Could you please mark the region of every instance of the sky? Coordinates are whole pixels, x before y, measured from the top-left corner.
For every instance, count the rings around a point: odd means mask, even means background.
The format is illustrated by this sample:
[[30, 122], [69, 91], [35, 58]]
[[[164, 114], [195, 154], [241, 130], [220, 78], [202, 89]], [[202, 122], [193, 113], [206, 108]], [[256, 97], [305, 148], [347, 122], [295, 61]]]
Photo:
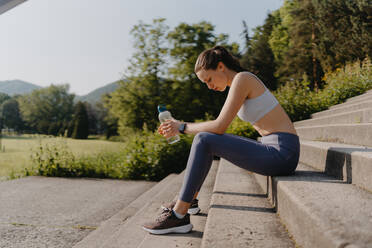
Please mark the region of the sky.
[[252, 35], [252, 28], [262, 24], [268, 13], [279, 8], [284, 0], [233, 0], [227, 1], [213, 0], [106, 0], [30, 0], [0, 15], [0, 81], [19, 79], [44, 87], [53, 84], [70, 84], [70, 93], [84, 95], [97, 88], [121, 79], [131, 57], [134, 52], [133, 39], [129, 31], [140, 21], [151, 23], [154, 18], [166, 18], [166, 23], [171, 29], [183, 22], [190, 24], [207, 21], [214, 25], [216, 34], [223, 33], [230, 35], [229, 42], [237, 42], [243, 45], [242, 29], [242, 20], [246, 21]]

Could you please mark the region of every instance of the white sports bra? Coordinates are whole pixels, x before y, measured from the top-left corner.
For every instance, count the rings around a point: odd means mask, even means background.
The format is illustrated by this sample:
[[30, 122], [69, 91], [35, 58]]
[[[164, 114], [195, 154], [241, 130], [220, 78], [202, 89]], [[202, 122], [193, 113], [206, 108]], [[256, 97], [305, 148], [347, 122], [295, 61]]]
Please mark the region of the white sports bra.
[[249, 99], [246, 99], [239, 110], [237, 114], [239, 118], [243, 120], [251, 123], [252, 125], [260, 119], [266, 114], [272, 110], [275, 106], [279, 104], [279, 103], [275, 97], [267, 88], [262, 82], [259, 78], [253, 74], [260, 83], [265, 87], [265, 89], [264, 93], [257, 97]]

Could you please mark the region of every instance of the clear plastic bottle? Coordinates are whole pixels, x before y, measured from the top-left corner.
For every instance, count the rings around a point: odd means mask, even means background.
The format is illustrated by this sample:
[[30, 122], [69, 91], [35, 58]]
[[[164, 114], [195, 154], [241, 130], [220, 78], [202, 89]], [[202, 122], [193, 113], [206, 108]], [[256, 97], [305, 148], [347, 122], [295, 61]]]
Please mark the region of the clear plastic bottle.
[[[173, 119], [170, 112], [166, 109], [165, 105], [158, 105], [158, 110], [159, 114], [158, 116], [161, 123], [165, 122], [166, 120]], [[180, 140], [180, 136], [178, 135], [177, 135], [167, 138], [167, 142], [170, 144], [172, 144], [178, 142]]]

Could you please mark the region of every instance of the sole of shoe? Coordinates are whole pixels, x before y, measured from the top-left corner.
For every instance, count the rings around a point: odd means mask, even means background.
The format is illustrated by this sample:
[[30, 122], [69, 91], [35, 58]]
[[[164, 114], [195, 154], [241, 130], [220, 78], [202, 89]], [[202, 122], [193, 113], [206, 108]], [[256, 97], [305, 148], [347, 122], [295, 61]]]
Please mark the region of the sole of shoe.
[[198, 207], [194, 208], [190, 208], [188, 209], [188, 213], [191, 215], [195, 215], [199, 213], [201, 209]]
[[[198, 213], [202, 210], [198, 207], [196, 208], [189, 208], [188, 210], [188, 214], [193, 215], [199, 214]], [[161, 207], [163, 210], [167, 208], [163, 206], [162, 206]]]
[[160, 234], [175, 233], [187, 233], [191, 231], [193, 227], [193, 225], [191, 224], [187, 224], [187, 225], [176, 227], [165, 229], [158, 230], [150, 229], [143, 227], [143, 229], [153, 234], [160, 235]]

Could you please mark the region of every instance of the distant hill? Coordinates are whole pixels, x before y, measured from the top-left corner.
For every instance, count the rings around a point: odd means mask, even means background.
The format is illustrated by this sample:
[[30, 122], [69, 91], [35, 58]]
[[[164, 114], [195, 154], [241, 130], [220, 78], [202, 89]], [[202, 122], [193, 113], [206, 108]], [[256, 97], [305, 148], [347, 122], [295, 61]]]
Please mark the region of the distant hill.
[[0, 81], [0, 92], [7, 94], [11, 96], [15, 95], [16, 94], [20, 94], [20, 95], [29, 93], [36, 89], [40, 89], [41, 87], [34, 84], [19, 80], [9, 80], [7, 81]]
[[114, 82], [107, 85], [94, 90], [88, 94], [83, 96], [76, 96], [75, 99], [76, 103], [78, 101], [85, 101], [92, 104], [96, 104], [95, 103], [100, 101], [103, 94], [110, 93], [114, 91], [118, 88], [119, 84], [118, 82]]
[[[43, 88], [34, 84], [19, 80], [9, 80], [7, 81], [0, 81], [0, 93], [4, 93], [8, 95], [13, 96], [16, 94], [23, 95], [23, 94], [27, 94], [37, 89]], [[85, 101], [89, 103], [94, 104], [100, 101], [103, 94], [110, 93], [114, 91], [118, 88], [119, 84], [118, 82], [114, 82], [107, 85], [94, 90], [86, 95], [81, 96], [77, 95], [75, 95], [75, 102], [81, 101]]]

